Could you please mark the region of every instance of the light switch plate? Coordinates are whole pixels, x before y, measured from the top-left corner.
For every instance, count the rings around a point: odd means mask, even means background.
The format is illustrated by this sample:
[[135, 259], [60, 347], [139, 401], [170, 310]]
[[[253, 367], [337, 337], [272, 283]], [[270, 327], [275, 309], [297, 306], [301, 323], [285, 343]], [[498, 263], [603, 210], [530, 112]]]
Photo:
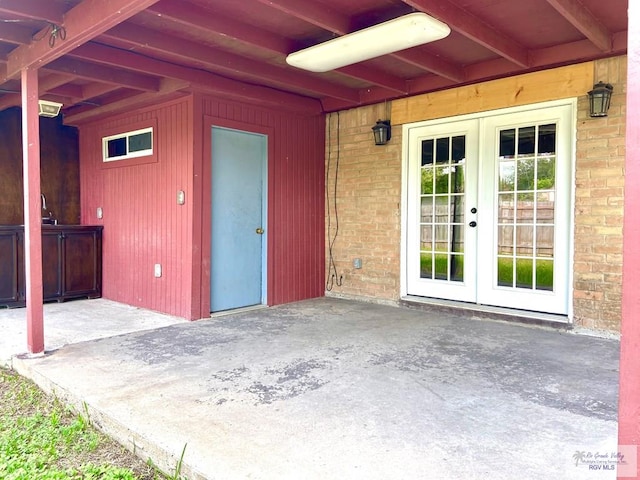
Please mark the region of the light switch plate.
[[156, 278], [160, 278], [162, 275], [162, 269], [161, 264], [155, 264], [154, 267], [154, 275]]

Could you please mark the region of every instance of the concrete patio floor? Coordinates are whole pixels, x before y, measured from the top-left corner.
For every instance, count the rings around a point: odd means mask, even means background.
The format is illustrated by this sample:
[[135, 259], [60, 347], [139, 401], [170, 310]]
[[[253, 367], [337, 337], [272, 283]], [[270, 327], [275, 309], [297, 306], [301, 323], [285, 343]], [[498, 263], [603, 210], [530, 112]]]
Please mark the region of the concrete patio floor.
[[[44, 311], [45, 351], [51, 352], [69, 344], [162, 327], [178, 323], [188, 323], [183, 319], [99, 298], [90, 300], [80, 300], [63, 303], [45, 303]], [[26, 308], [4, 309], [0, 308], [0, 365], [9, 366], [13, 355], [27, 352]]]
[[[330, 298], [323, 298], [189, 323], [124, 305], [122, 324], [134, 329], [140, 318], [144, 324], [142, 331], [108, 333], [105, 337], [59, 347], [41, 358], [12, 358], [13, 368], [83, 411], [88, 408], [93, 422], [141, 456], [171, 472], [185, 448], [182, 474], [191, 479], [546, 479], [614, 479], [614, 470], [590, 470], [585, 463], [576, 464], [575, 453], [609, 454], [617, 449], [618, 341], [546, 329]], [[113, 302], [91, 300], [54, 305], [68, 311], [62, 317], [87, 334], [98, 324], [116, 324]], [[76, 323], [73, 311], [90, 304], [90, 314]], [[0, 311], [0, 329], [13, 311]], [[2, 329], [0, 352], [7, 352], [6, 337]], [[53, 338], [55, 328], [49, 325], [46, 338]]]

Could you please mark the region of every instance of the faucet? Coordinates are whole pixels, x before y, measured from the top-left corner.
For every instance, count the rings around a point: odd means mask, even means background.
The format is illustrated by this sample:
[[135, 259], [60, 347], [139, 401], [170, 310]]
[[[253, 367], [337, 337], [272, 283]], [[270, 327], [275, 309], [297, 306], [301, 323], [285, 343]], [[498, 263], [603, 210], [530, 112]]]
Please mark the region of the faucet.
[[50, 224], [57, 225], [57, 219], [53, 219], [52, 216], [52, 212], [48, 210], [48, 214], [46, 217], [45, 214], [47, 211], [46, 199], [45, 194], [41, 193], [41, 199], [42, 209], [44, 213], [42, 215], [42, 223], [45, 224]]

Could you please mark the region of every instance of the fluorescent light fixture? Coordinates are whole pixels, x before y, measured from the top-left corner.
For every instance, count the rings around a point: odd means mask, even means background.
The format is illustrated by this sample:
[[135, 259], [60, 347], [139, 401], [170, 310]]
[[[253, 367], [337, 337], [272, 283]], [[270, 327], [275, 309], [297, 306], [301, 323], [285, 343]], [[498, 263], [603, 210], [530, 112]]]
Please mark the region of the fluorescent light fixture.
[[444, 38], [451, 32], [448, 25], [424, 13], [418, 12], [399, 17], [328, 41], [293, 53], [287, 56], [286, 61], [291, 66], [314, 72], [324, 72], [370, 59]]
[[63, 104], [55, 102], [43, 100], [38, 100], [39, 110], [39, 115], [46, 117], [56, 117], [59, 113]]

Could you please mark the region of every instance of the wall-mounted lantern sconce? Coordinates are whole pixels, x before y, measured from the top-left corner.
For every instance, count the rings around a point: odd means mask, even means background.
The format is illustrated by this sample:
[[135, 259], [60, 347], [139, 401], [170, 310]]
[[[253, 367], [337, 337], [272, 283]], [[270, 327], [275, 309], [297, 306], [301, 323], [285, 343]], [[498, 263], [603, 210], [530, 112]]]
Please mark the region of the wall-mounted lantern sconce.
[[391, 128], [389, 120], [378, 120], [375, 126], [372, 127], [373, 135], [374, 135], [375, 145], [384, 145], [390, 140], [391, 136]]
[[588, 92], [590, 111], [590, 117], [606, 117], [610, 106], [610, 102], [613, 88], [612, 84], [606, 84], [601, 81], [594, 85], [593, 90]]
[[38, 100], [39, 110], [39, 115], [46, 117], [56, 117], [59, 113], [63, 104], [55, 102], [43, 100]]

